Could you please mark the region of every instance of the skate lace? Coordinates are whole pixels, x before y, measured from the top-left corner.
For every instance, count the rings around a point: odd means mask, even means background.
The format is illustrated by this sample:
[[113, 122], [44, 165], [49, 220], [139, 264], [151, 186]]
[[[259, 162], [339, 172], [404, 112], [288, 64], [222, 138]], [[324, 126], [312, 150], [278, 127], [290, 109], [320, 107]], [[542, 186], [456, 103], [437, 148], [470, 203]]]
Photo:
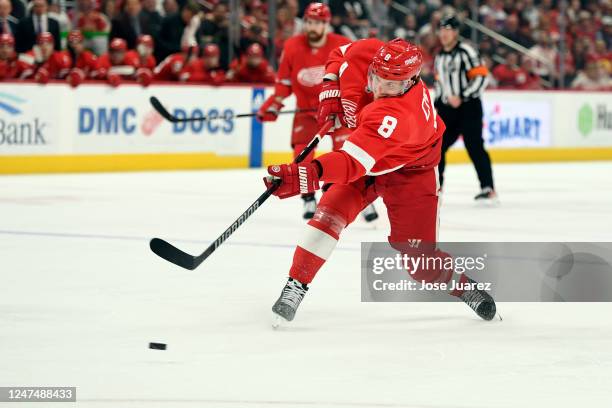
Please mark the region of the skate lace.
[[471, 309], [476, 310], [480, 304], [484, 301], [484, 298], [478, 291], [472, 290], [464, 292], [461, 296], [461, 298]]
[[281, 301], [288, 304], [294, 308], [297, 308], [303, 298], [306, 291], [301, 287], [297, 283], [291, 282], [285, 287], [282, 293], [281, 297]]

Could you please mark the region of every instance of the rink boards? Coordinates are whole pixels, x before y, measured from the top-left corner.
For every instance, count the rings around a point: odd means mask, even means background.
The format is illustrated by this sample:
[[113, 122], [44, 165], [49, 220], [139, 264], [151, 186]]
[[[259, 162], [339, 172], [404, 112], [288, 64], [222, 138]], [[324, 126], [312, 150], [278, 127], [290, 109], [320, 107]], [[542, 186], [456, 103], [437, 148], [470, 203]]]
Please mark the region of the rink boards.
[[[233, 115], [255, 111], [273, 89], [254, 86], [230, 86], [218, 87], [175, 85], [159, 85], [145, 88], [132, 84], [114, 88], [99, 84], [86, 84], [74, 90], [61, 82], [47, 85], [4, 83], [0, 85], [0, 173], [22, 173], [237, 168], [256, 167], [275, 162], [289, 161], [291, 157], [289, 145], [292, 115], [282, 115], [277, 122], [262, 125], [252, 118], [235, 119]], [[540, 92], [488, 91], [484, 98], [484, 137], [495, 162], [526, 162], [612, 159], [612, 96], [603, 92]], [[216, 120], [174, 124], [165, 121], [150, 107], [149, 97], [155, 95], [173, 114], [180, 117], [203, 116], [221, 116]], [[468, 158], [459, 141], [449, 154], [449, 162], [466, 162]], [[294, 98], [288, 98], [285, 109], [294, 109]], [[322, 150], [329, 149], [329, 141], [324, 141]]]

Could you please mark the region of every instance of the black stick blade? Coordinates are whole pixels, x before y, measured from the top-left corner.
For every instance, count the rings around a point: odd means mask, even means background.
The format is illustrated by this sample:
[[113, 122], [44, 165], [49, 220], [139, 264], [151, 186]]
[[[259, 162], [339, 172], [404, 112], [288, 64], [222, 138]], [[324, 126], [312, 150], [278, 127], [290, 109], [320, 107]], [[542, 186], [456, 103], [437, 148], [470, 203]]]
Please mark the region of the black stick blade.
[[178, 121], [174, 116], [170, 114], [157, 98], [155, 96], [151, 96], [150, 98], [150, 102], [154, 109], [163, 117], [167, 120], [174, 123]]
[[200, 263], [196, 264], [196, 257], [186, 253], [163, 240], [158, 238], [153, 238], [150, 242], [150, 249], [157, 255], [162, 258], [183, 268], [190, 270], [194, 270]]

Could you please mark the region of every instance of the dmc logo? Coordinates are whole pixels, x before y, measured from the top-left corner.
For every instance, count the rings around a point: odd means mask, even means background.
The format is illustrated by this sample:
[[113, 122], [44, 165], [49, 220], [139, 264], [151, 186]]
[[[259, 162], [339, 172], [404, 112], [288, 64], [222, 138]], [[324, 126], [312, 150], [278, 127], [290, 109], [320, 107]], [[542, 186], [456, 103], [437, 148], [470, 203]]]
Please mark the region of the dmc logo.
[[488, 142], [491, 144], [498, 143], [510, 139], [526, 139], [536, 141], [540, 141], [541, 124], [541, 120], [535, 117], [531, 117], [527, 115], [514, 114], [506, 116], [502, 113], [502, 108], [500, 104], [495, 104], [494, 108], [487, 114], [483, 125], [488, 132]]
[[137, 129], [136, 120], [136, 112], [134, 108], [100, 107], [98, 108], [80, 107], [78, 117], [78, 128], [79, 134], [88, 134], [92, 133], [105, 134], [115, 134], [122, 133], [130, 135]]
[[19, 118], [9, 118], [13, 120], [0, 119], [0, 145], [43, 145], [47, 144], [43, 133], [46, 123], [42, 122], [37, 116], [32, 119], [21, 119], [22, 109], [19, 105], [25, 104], [27, 101], [20, 97], [10, 94], [4, 93], [0, 93], [0, 111], [6, 112], [12, 117], [16, 116]]
[[612, 130], [612, 111], [608, 110], [606, 104], [600, 104], [596, 105], [596, 111], [589, 104], [585, 104], [578, 110], [578, 129], [582, 136], [586, 137], [595, 130]]

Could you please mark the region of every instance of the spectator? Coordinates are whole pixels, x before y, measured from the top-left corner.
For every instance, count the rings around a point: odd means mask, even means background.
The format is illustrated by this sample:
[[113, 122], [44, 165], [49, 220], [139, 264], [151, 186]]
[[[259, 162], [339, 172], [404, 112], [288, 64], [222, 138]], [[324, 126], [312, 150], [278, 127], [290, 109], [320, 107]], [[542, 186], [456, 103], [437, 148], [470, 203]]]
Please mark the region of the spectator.
[[[229, 40], [229, 11], [227, 5], [223, 3], [219, 3], [214, 6], [212, 13], [203, 21], [198, 34], [198, 43], [203, 44], [215, 43], [219, 46], [220, 52], [220, 66], [224, 68], [229, 66], [229, 50], [228, 46]], [[247, 45], [248, 46], [253, 41], [249, 41]]]
[[76, 87], [82, 83], [85, 79], [95, 77], [97, 74], [97, 58], [93, 53], [85, 49], [85, 46], [83, 34], [77, 30], [69, 32], [68, 39], [68, 48], [67, 50], [71, 57], [72, 67], [68, 75], [67, 80], [72, 87]]
[[[199, 12], [199, 8], [197, 4], [193, 2], [188, 2], [181, 8], [179, 13], [169, 15], [163, 18], [157, 40], [158, 46], [156, 50], [156, 59], [162, 60], [171, 54], [180, 52], [182, 48], [181, 41], [186, 27]], [[187, 47], [195, 44], [186, 44], [183, 46]]]
[[167, 16], [177, 13], [178, 13], [179, 9], [179, 8], [178, 4], [176, 0], [163, 0], [162, 5], [162, 7], [164, 11], [164, 15]]
[[394, 32], [394, 36], [397, 37], [402, 38], [406, 40], [415, 43], [418, 35], [417, 19], [414, 14], [407, 14], [404, 19], [404, 24], [396, 28]]
[[12, 5], [10, 0], [0, 0], [0, 34], [9, 34], [14, 37], [17, 32], [18, 21], [15, 17], [11, 15], [12, 9]]
[[44, 32], [50, 33], [54, 40], [54, 46], [56, 50], [61, 50], [60, 37], [60, 27], [59, 22], [48, 15], [48, 5], [47, 0], [32, 0], [32, 8], [30, 16], [20, 21], [17, 29], [18, 33], [16, 37], [16, 46], [17, 52], [22, 53], [32, 49], [36, 43], [38, 35]]
[[116, 18], [112, 20], [112, 26], [110, 34], [110, 38], [121, 38], [125, 40], [129, 49], [134, 49], [137, 44], [137, 38], [141, 35], [145, 34], [152, 35], [158, 34], [154, 32], [155, 26], [148, 18], [146, 14], [141, 13], [142, 9], [140, 0], [125, 0], [123, 10]]
[[539, 32], [538, 35], [537, 44], [528, 51], [535, 61], [535, 67], [534, 72], [545, 80], [551, 82], [555, 76], [555, 72], [554, 68], [557, 57], [557, 51], [553, 48], [549, 34], [545, 32]]
[[0, 80], [17, 78], [19, 75], [19, 66], [14, 47], [15, 41], [13, 36], [8, 33], [0, 34]]
[[23, 0], [10, 0], [12, 6], [12, 10], [11, 15], [17, 19], [18, 21], [26, 17], [27, 12], [26, 2]]
[[76, 20], [75, 29], [80, 31], [84, 35], [93, 34], [100, 32], [108, 33], [111, 27], [109, 19], [102, 13], [96, 10], [94, 0], [77, 0], [76, 7], [77, 12], [76, 15]]
[[366, 37], [370, 26], [368, 9], [362, 0], [352, 0], [348, 1], [342, 0], [331, 0], [328, 2], [332, 15], [332, 19], [331, 24], [335, 32], [345, 36], [353, 40]]
[[203, 47], [203, 55], [201, 59], [196, 59], [187, 64], [180, 74], [180, 78], [182, 81], [195, 82], [217, 85], [221, 85], [225, 80], [225, 73], [219, 66], [219, 58], [220, 52], [219, 47], [215, 44], [209, 44]]
[[118, 9], [117, 0], [102, 0], [100, 9], [103, 14], [111, 21], [117, 17], [119, 13]]
[[157, 0], [143, 0], [142, 5], [141, 18], [149, 28], [149, 30], [152, 32], [148, 34], [156, 37], [160, 29], [161, 25], [162, 18], [161, 14], [157, 10]]
[[521, 67], [527, 74], [527, 78], [521, 89], [528, 90], [538, 90], [542, 89], [542, 82], [540, 78], [534, 72], [534, 61], [526, 55], [521, 55]]
[[497, 81], [499, 88], [506, 89], [523, 89], [529, 78], [529, 73], [523, 68], [519, 66], [519, 55], [515, 52], [509, 52], [506, 56], [505, 64], [500, 64], [495, 67], [492, 72], [494, 77]]
[[571, 89], [588, 90], [590, 91], [595, 90], [612, 90], [612, 81], [609, 74], [604, 73], [599, 62], [595, 60], [588, 60], [585, 71], [580, 71], [574, 80], [571, 84]]
[[20, 55], [20, 60], [25, 66], [21, 76], [24, 79], [34, 79], [37, 83], [46, 84], [51, 79], [61, 79], [65, 78], [69, 71], [72, 64], [70, 56], [66, 51], [54, 51], [55, 40], [52, 34], [48, 32], [43, 32], [37, 36], [36, 44], [33, 49], [24, 54]]
[[260, 44], [254, 43], [247, 48], [245, 55], [233, 61], [227, 74], [226, 78], [231, 81], [250, 83], [263, 83], [272, 84], [275, 80], [275, 74], [264, 57], [264, 52], [263, 48]]
[[105, 15], [95, 9], [94, 0], [77, 0], [76, 7], [77, 11], [75, 17], [76, 22], [75, 27], [83, 36], [85, 41], [84, 46], [91, 49], [97, 54], [101, 54], [107, 51], [108, 36], [111, 26], [109, 18]]

